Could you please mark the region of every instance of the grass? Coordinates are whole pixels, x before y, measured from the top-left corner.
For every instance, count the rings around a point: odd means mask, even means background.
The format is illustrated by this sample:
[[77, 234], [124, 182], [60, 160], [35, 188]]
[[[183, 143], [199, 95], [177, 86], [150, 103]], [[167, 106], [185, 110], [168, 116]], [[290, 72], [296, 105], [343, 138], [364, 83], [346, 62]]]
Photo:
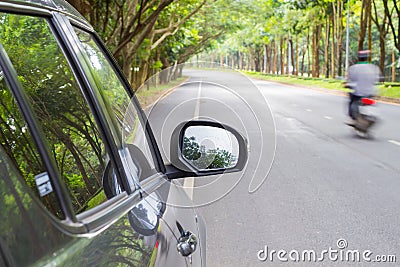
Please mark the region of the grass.
[[[281, 82], [289, 84], [305, 86], [320, 88], [345, 92], [349, 92], [350, 89], [344, 88], [344, 82], [340, 80], [320, 78], [303, 77], [293, 76], [284, 76], [265, 74], [257, 72], [244, 72], [248, 75], [255, 78], [272, 81]], [[381, 96], [391, 98], [400, 98], [400, 83], [386, 83], [378, 85], [379, 95]]]
[[380, 95], [383, 96], [393, 98], [399, 98], [400, 100], [400, 84], [393, 84], [393, 85], [389, 83], [385, 83], [384, 85], [380, 86]]
[[188, 77], [184, 76], [182, 76], [177, 79], [166, 84], [155, 86], [146, 87], [146, 86], [141, 87], [139, 91], [136, 92], [136, 95], [142, 107], [147, 107], [147, 106], [152, 104], [160, 98], [166, 91], [179, 85], [185, 81]]

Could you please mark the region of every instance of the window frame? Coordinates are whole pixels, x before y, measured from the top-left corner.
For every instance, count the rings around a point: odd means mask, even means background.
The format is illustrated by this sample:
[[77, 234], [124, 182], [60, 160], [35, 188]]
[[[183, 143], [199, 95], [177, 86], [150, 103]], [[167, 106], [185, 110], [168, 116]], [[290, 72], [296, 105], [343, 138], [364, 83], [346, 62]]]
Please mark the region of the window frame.
[[[111, 53], [94, 30], [68, 17], [68, 18], [64, 17], [69, 21], [71, 27], [75, 27], [81, 30], [86, 32], [92, 36], [95, 42], [111, 66], [121, 82], [127, 94], [130, 98], [138, 113], [139, 119], [145, 133], [147, 142], [153, 157], [155, 166], [157, 171], [162, 173], [166, 173], [165, 165], [162, 158], [155, 138], [149, 122], [147, 117], [140, 104], [134, 92], [118, 64], [113, 57], [110, 57]], [[72, 39], [66, 39], [65, 42], [74, 39], [75, 42], [80, 42], [71, 36]], [[86, 62], [80, 62], [77, 64], [86, 64]], [[86, 75], [89, 75], [90, 71], [86, 71]], [[84, 50], [79, 53], [85, 54]], [[101, 108], [98, 105], [97, 108]], [[93, 91], [90, 92], [93, 94]]]
[[[31, 105], [19, 80], [18, 75], [4, 48], [0, 45], [0, 66], [4, 74], [4, 78], [10, 89], [18, 105], [22, 115], [30, 131], [32, 138], [50, 178], [63, 213], [66, 219], [61, 220], [47, 210], [41, 205], [45, 214], [50, 217], [57, 227], [66, 234], [71, 235], [92, 235], [102, 231], [108, 227], [116, 220], [126, 213], [137, 203], [142, 199], [142, 193], [138, 190], [131, 192], [125, 189], [129, 189], [123, 182], [127, 182], [125, 173], [118, 150], [114, 143], [112, 142], [113, 138], [102, 113], [92, 94], [91, 84], [82, 68], [85, 67], [78, 58], [81, 52], [74, 50], [78, 48], [72, 44], [68, 38], [72, 38], [65, 33], [65, 28], [68, 28], [69, 20], [66, 16], [56, 12], [46, 14], [34, 12], [18, 12], [0, 8], [0, 12], [41, 18], [45, 19], [50, 29], [65, 57], [83, 95], [90, 108], [96, 122], [100, 128], [100, 134], [113, 165], [116, 166], [115, 170], [117, 175], [121, 180], [121, 185], [125, 192], [87, 211], [77, 214], [73, 210], [71, 200], [66, 186], [62, 179], [50, 149], [40, 125], [33, 114]], [[90, 33], [97, 37], [90, 28], [85, 27], [86, 31], [90, 29]], [[103, 51], [104, 55], [110, 60], [109, 55]], [[138, 111], [143, 112], [139, 108]], [[151, 143], [153, 147], [155, 143]]]
[[[60, 178], [60, 174], [57, 169], [55, 161], [51, 156], [50, 150], [43, 133], [36, 119], [33, 114], [31, 106], [23, 89], [23, 87], [18, 78], [17, 73], [2, 44], [0, 44], [0, 66], [3, 72], [5, 80], [18, 106], [22, 116], [26, 122], [32, 137], [34, 143], [39, 153], [54, 188], [54, 191], [57, 197], [63, 213], [65, 217], [64, 222], [69, 227], [81, 229], [84, 226], [77, 222], [72, 207], [72, 203], [68, 196], [68, 192], [65, 185]], [[52, 217], [56, 218], [54, 214]]]

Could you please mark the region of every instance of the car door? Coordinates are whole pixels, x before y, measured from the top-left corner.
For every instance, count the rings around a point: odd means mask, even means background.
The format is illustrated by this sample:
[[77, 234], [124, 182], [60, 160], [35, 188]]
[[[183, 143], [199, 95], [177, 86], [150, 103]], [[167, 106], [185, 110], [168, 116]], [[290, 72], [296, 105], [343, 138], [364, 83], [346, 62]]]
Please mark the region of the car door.
[[[68, 50], [59, 35], [66, 24], [52, 22], [52, 15], [39, 17], [2, 12], [0, 16], [1, 21], [0, 58], [2, 90], [2, 126], [1, 152], [8, 164], [3, 166], [2, 181], [13, 181], [2, 186], [2, 224], [5, 228], [0, 239], [3, 258], [10, 266], [41, 265], [52, 264], [66, 266], [112, 266], [116, 265], [145, 266], [157, 264], [168, 266], [179, 266], [184, 260], [170, 262], [177, 258], [160, 256], [171, 239], [172, 233], [160, 218], [162, 211], [157, 207], [143, 205], [143, 195], [138, 186], [139, 175], [144, 175], [153, 180], [161, 175], [156, 169], [154, 161], [149, 161], [150, 171], [135, 163], [126, 147], [122, 147], [115, 135], [119, 117], [109, 110], [110, 106], [99, 106], [100, 97], [90, 90], [97, 90], [83, 81], [90, 76], [77, 70], [81, 67], [74, 59], [73, 50]], [[144, 222], [151, 212], [156, 215], [156, 220], [147, 220], [157, 227], [146, 233], [141, 233], [139, 224], [126, 215], [132, 212]], [[108, 200], [102, 186], [104, 181], [115, 180], [113, 193]], [[155, 184], [144, 178], [148, 192], [154, 192]], [[7, 216], [6, 212], [16, 207], [15, 211]], [[136, 133], [143, 126], [137, 124]]]
[[[158, 250], [157, 259], [164, 264], [176, 266], [187, 263], [198, 266], [202, 263], [200, 248], [188, 257], [183, 257], [176, 249], [182, 230], [199, 236], [197, 223], [199, 218], [192, 209], [183, 209], [167, 205], [170, 197], [179, 198], [187, 204], [189, 200], [184, 192], [170, 187], [170, 182], [165, 175], [165, 167], [149, 125], [144, 114], [130, 88], [113, 61], [105, 52], [106, 50], [96, 34], [75, 24], [70, 24], [63, 16], [56, 19], [60, 24], [65, 23], [70, 29], [70, 36], [65, 36], [72, 47], [79, 47], [82, 56], [80, 62], [83, 67], [84, 74], [88, 77], [89, 85], [93, 91], [93, 96], [105, 117], [112, 134], [112, 138], [119, 148], [119, 154], [123, 162], [129, 185], [138, 187], [143, 197], [142, 201], [128, 214], [131, 224], [140, 234], [153, 233], [156, 225], [166, 225], [163, 229], [166, 239], [162, 239], [163, 243], [156, 243], [163, 248]], [[145, 210], [147, 215], [140, 218], [140, 214]], [[157, 222], [156, 217], [161, 220]]]

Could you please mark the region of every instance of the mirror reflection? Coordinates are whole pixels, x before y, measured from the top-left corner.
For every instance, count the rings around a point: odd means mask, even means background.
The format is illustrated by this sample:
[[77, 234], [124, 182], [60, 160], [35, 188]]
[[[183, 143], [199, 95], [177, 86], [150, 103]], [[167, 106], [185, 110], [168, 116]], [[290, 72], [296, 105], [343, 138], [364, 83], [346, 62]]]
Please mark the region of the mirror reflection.
[[159, 218], [161, 215], [163, 207], [156, 193], [152, 193], [144, 199], [143, 199], [129, 212], [128, 216], [131, 226], [139, 233], [145, 235], [152, 235], [158, 226]]
[[182, 150], [182, 154], [188, 163], [198, 170], [205, 170], [226, 169], [235, 167], [238, 161], [239, 151], [239, 144], [235, 136], [230, 132], [225, 129], [209, 126], [190, 126], [184, 131]]

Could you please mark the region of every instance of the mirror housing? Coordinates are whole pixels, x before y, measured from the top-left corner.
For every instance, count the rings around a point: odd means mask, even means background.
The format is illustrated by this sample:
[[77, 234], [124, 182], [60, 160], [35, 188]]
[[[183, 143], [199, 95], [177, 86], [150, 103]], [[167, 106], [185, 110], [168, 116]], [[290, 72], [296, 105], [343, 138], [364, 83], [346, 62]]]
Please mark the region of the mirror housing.
[[165, 203], [162, 202], [156, 192], [154, 192], [144, 198], [138, 203], [129, 211], [128, 216], [129, 222], [131, 226], [136, 232], [145, 236], [149, 236], [154, 235], [157, 231], [159, 224], [161, 218], [166, 208]]
[[232, 127], [215, 122], [209, 121], [194, 120], [192, 121], [184, 122], [177, 126], [172, 135], [171, 140], [170, 155], [171, 165], [166, 165], [167, 171], [166, 175], [169, 179], [213, 175], [241, 171], [244, 167], [248, 158], [248, 151], [246, 139]]

